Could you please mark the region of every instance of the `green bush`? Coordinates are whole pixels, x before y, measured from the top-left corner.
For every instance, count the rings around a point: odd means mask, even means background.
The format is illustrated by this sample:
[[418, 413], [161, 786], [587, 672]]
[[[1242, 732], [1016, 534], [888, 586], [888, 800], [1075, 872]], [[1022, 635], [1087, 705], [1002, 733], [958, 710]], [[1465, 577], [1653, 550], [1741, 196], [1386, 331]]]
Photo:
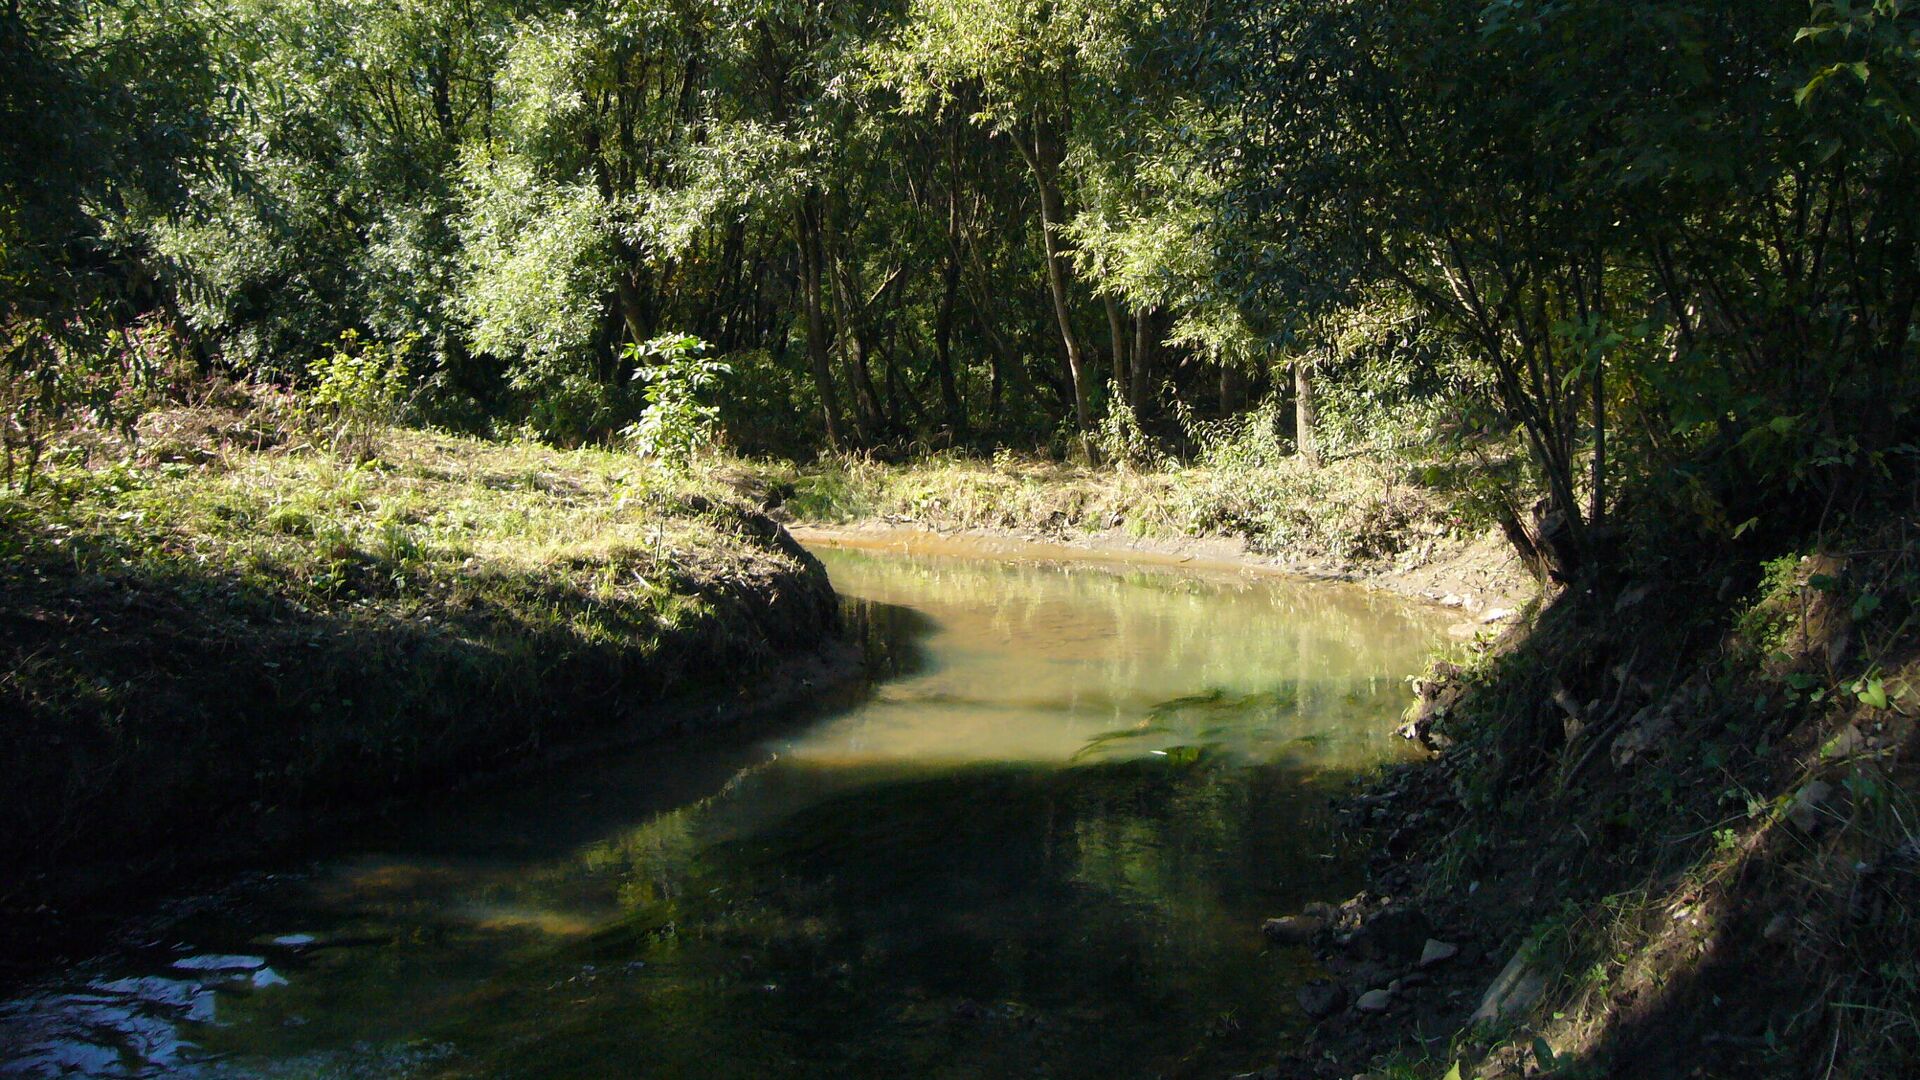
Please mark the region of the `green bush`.
[[344, 332], [332, 352], [312, 365], [313, 386], [308, 397], [308, 413], [335, 452], [343, 452], [358, 462], [371, 458], [377, 432], [402, 420], [407, 400], [408, 373], [407, 356], [418, 338], [411, 334], [394, 343], [364, 339], [354, 330]]
[[699, 451], [716, 443], [720, 432], [720, 410], [711, 397], [731, 368], [724, 363], [703, 357], [707, 344], [690, 335], [674, 333], [627, 347], [628, 358], [639, 365], [633, 379], [645, 383], [645, 410], [639, 422], [622, 431], [639, 452], [674, 467], [685, 467]]

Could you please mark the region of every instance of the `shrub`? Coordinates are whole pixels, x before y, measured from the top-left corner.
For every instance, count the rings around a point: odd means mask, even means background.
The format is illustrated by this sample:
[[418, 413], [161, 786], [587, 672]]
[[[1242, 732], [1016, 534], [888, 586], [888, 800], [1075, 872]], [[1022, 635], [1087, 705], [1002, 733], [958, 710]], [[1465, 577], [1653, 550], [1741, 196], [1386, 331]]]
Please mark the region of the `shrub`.
[[362, 339], [355, 330], [344, 331], [332, 353], [313, 364], [311, 371], [315, 381], [308, 399], [308, 414], [335, 452], [344, 452], [358, 462], [372, 458], [376, 431], [399, 422], [405, 409], [408, 377], [406, 357], [418, 338], [410, 334], [395, 344]]
[[628, 358], [639, 364], [633, 379], [645, 383], [646, 408], [640, 421], [622, 432], [639, 452], [676, 468], [687, 465], [698, 451], [716, 443], [720, 431], [719, 408], [711, 399], [712, 393], [732, 370], [726, 363], [702, 357], [708, 345], [692, 335], [674, 334], [627, 347]]

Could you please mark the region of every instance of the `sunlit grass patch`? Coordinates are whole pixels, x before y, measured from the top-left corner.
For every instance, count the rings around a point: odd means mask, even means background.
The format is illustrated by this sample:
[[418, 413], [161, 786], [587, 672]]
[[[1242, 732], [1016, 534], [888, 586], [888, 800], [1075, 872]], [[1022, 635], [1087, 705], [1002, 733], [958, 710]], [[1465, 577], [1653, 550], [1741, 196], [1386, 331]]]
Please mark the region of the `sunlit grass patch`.
[[1150, 469], [1084, 466], [1002, 453], [989, 460], [943, 455], [895, 466], [856, 457], [827, 458], [812, 466], [743, 465], [792, 490], [786, 508], [799, 520], [827, 524], [888, 520], [944, 530], [969, 529], [1022, 531], [1062, 537], [1114, 532], [1137, 538], [1225, 537], [1241, 540], [1253, 551], [1364, 565], [1388, 561], [1485, 528], [1445, 493], [1420, 483], [1407, 462], [1387, 457], [1353, 457], [1315, 468], [1291, 458], [1164, 465]]

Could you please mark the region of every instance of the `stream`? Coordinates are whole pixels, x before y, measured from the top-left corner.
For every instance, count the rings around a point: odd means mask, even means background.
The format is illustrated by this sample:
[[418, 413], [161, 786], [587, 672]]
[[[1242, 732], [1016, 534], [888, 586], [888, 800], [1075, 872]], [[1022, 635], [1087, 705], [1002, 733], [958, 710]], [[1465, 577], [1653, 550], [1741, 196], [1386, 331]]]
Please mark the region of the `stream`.
[[1121, 563], [974, 557], [906, 549], [818, 548], [872, 664], [868, 685], [755, 724], [606, 753], [436, 797], [310, 861], [248, 875], [217, 895], [174, 901], [135, 939], [0, 1004], [0, 1075], [36, 1077], [1049, 1077], [1220, 1076], [1259, 1065], [1305, 1024], [1291, 990], [1314, 972], [1306, 950], [1268, 946], [1260, 920], [1352, 893], [1360, 878], [1327, 803], [1356, 777], [1405, 752], [1392, 730], [1414, 674], [1445, 623], [1436, 613], [1349, 586]]

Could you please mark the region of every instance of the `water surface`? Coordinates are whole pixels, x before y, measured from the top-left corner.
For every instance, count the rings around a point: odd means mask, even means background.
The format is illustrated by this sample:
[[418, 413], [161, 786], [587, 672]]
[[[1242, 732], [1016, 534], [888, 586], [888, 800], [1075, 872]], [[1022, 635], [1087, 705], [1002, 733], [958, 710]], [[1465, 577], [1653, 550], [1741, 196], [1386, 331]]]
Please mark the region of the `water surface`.
[[821, 550], [877, 667], [865, 693], [746, 732], [715, 733], [625, 752], [447, 798], [317, 864], [261, 877], [179, 910], [151, 940], [91, 963], [0, 1009], [0, 1068], [28, 1075], [751, 1077], [1211, 1076], [1257, 1064], [1301, 1025], [1290, 989], [1310, 973], [1304, 951], [1267, 948], [1258, 921], [1355, 885], [1326, 803], [1350, 778], [1398, 752], [1391, 722], [1439, 623], [1429, 613], [1347, 587], [1137, 567]]

